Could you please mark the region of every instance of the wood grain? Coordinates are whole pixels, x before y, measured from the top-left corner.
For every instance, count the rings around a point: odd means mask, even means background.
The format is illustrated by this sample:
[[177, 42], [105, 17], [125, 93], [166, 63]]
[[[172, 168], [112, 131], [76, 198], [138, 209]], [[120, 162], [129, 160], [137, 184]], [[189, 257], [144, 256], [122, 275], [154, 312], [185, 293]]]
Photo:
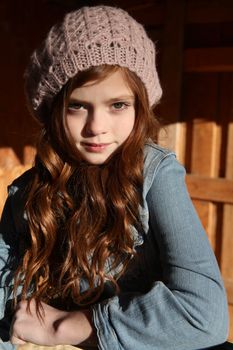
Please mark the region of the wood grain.
[[233, 47], [220, 47], [218, 48], [192, 48], [184, 50], [184, 71], [187, 72], [233, 72]]
[[217, 202], [233, 204], [233, 180], [222, 178], [212, 178], [203, 176], [188, 174], [186, 177], [186, 181], [190, 195], [194, 199], [196, 199], [213, 202]]

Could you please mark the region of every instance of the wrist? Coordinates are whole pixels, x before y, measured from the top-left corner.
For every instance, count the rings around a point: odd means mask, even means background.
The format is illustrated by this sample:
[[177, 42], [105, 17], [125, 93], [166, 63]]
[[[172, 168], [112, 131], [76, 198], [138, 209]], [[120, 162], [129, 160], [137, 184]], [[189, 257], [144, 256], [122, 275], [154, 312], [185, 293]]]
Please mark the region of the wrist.
[[98, 340], [96, 330], [93, 324], [93, 315], [91, 310], [89, 309], [85, 309], [87, 310], [83, 310], [83, 312], [86, 317], [88, 321], [91, 326], [92, 331], [91, 332], [90, 336], [83, 342], [78, 345], [84, 346], [91, 347], [95, 346], [96, 348], [98, 344]]
[[80, 311], [74, 311], [66, 313], [54, 323], [54, 329], [56, 341], [56, 344], [78, 345], [82, 343], [89, 342], [93, 337], [93, 332], [94, 334], [91, 318], [92, 320], [92, 316], [91, 311], [87, 310]]

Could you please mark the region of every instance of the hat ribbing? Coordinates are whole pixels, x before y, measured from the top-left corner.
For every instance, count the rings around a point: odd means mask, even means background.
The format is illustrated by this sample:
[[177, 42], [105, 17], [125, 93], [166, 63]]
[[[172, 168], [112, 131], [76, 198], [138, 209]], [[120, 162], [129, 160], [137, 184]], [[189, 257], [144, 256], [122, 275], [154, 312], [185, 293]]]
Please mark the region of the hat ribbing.
[[54, 98], [70, 78], [74, 77], [79, 72], [85, 70], [93, 66], [98, 66], [103, 64], [116, 65], [126, 67], [137, 75], [145, 85], [148, 95], [149, 102], [151, 106], [159, 101], [162, 93], [156, 69], [155, 56], [155, 47], [152, 41], [148, 37], [142, 25], [137, 22], [125, 11], [118, 8], [107, 6], [95, 6], [91, 7], [84, 7], [76, 11], [67, 14], [64, 18], [63, 22], [52, 27], [46, 39], [40, 48], [34, 51], [31, 57], [30, 63], [25, 73], [25, 86], [26, 96], [30, 107], [39, 119], [44, 119], [44, 114], [49, 112]]

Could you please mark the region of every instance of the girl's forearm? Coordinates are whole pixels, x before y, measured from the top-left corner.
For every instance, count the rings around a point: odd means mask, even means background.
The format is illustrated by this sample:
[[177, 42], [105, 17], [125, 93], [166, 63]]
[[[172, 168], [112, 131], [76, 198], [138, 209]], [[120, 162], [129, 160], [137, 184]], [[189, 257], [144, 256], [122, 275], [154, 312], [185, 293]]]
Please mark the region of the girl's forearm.
[[75, 345], [84, 344], [89, 346], [96, 343], [96, 338], [94, 328], [92, 324], [92, 314], [90, 310], [70, 311], [72, 312], [61, 311], [42, 302], [42, 319], [37, 315], [35, 299], [30, 302], [30, 312], [27, 308], [27, 302], [25, 301], [19, 303], [14, 316], [11, 335], [11, 342], [14, 344], [22, 344], [22, 342], [28, 342], [40, 345], [60, 345], [58, 344]]
[[56, 341], [57, 344], [64, 344], [68, 339], [70, 345], [75, 345], [92, 346], [97, 345], [97, 339], [96, 334], [94, 328], [92, 324], [92, 312], [89, 310], [84, 310], [80, 311], [75, 311], [67, 313], [67, 315], [58, 320], [54, 325]]

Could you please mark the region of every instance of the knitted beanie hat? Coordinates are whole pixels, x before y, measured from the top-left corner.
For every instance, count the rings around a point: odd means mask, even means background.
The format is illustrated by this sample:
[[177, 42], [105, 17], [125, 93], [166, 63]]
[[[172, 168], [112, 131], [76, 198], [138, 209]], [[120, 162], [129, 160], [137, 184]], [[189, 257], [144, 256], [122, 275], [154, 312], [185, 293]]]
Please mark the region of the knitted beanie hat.
[[100, 5], [101, 6], [84, 7], [76, 11], [66, 14], [62, 23], [53, 26], [49, 32], [47, 37], [40, 48], [35, 50], [31, 57], [29, 65], [25, 73], [25, 87], [26, 97], [30, 108], [39, 119], [44, 120], [50, 111], [54, 98], [70, 78], [74, 77], [79, 72], [85, 70], [93, 66], [98, 66], [103, 64], [116, 65], [125, 67], [134, 72], [142, 81], [146, 88], [150, 105], [151, 106], [157, 103], [162, 95], [162, 91], [156, 69], [155, 56], [155, 47], [152, 41], [148, 37], [142, 25], [137, 22], [125, 11], [119, 8]]

